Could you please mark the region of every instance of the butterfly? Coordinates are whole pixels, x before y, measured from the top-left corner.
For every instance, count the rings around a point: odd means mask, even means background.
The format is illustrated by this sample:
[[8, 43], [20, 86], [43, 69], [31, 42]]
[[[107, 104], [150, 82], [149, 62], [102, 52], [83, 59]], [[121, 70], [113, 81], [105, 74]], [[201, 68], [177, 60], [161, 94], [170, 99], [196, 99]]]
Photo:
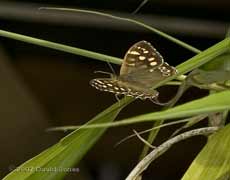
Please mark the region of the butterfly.
[[148, 99], [152, 100], [156, 99], [159, 95], [158, 91], [151, 88], [155, 84], [159, 82], [168, 77], [175, 75], [177, 72], [176, 68], [166, 63], [161, 55], [149, 42], [145, 41], [141, 41], [136, 43], [132, 46], [130, 48], [126, 53], [122, 64], [120, 70], [120, 75], [118, 76], [112, 74], [110, 78], [97, 78], [90, 81], [90, 85], [97, 89], [101, 91], [105, 91], [113, 93], [117, 95], [122, 95], [134, 97], [134, 98], [143, 100]]

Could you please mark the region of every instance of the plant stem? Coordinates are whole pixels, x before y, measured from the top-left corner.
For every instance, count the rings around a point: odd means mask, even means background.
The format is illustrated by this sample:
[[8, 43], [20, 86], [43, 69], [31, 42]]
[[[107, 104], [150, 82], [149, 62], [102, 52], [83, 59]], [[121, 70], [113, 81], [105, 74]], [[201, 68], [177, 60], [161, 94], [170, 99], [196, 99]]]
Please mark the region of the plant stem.
[[176, 143], [191, 137], [193, 136], [202, 135], [207, 135], [211, 134], [215, 132], [220, 128], [218, 127], [209, 127], [207, 128], [202, 128], [189, 131], [176, 136], [170, 139], [159, 146], [152, 151], [139, 162], [136, 166], [131, 172], [126, 179], [127, 180], [136, 180], [140, 175], [151, 163], [154, 160], [165, 152], [173, 145]]

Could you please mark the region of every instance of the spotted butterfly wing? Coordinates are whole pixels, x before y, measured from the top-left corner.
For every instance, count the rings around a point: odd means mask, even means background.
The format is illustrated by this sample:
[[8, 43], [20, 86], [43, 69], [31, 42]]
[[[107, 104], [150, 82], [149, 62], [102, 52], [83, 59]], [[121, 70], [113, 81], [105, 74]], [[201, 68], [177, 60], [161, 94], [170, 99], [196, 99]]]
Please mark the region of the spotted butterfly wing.
[[121, 81], [128, 82], [134, 86], [135, 84], [135, 86], [146, 90], [150, 88], [154, 85], [168, 77], [173, 75], [177, 73], [176, 69], [168, 64], [169, 63], [163, 63], [162, 65], [158, 67], [153, 70], [150, 68], [143, 69], [139, 70], [137, 70], [128, 74], [118, 76], [117, 78]]
[[160, 66], [164, 63], [163, 57], [160, 54], [151, 44], [146, 41], [140, 41], [135, 44], [126, 52], [120, 71], [120, 75], [123, 75], [128, 74], [133, 72], [137, 72], [139, 70], [150, 69], [154, 70], [156, 68]]
[[127, 82], [124, 82], [119, 80], [115, 78], [98, 78], [90, 81], [91, 86], [92, 86], [101, 91], [109, 92], [113, 93], [117, 95], [122, 95], [129, 96], [137, 98], [144, 100], [145, 99], [153, 99], [158, 96], [159, 92], [153, 89], [146, 89], [140, 88]]
[[120, 94], [137, 98], [144, 99], [153, 99], [158, 96], [159, 92], [150, 88], [155, 84], [159, 82], [168, 77], [176, 74], [176, 69], [164, 62], [163, 58], [157, 50], [149, 43], [145, 41], [140, 41], [132, 46], [127, 52], [124, 58], [120, 71], [120, 76], [116, 77], [108, 78], [94, 79], [90, 81], [90, 84], [98, 90], [111, 92], [119, 95]]
[[167, 77], [175, 74], [177, 70], [173, 67], [164, 62], [164, 60], [160, 53], [149, 43], [145, 41], [140, 41], [132, 46], [127, 52], [124, 58], [124, 60], [121, 67], [119, 79], [122, 81], [128, 82], [139, 87], [142, 87], [142, 89], [150, 88], [155, 84], [161, 81]]

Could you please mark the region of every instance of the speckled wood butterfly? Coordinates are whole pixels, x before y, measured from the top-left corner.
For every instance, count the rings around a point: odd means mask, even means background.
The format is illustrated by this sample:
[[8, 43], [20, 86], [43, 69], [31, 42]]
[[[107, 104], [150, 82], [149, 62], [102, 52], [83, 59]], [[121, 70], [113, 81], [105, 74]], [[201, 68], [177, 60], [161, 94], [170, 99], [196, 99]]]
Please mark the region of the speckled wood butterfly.
[[129, 49], [125, 55], [124, 60], [121, 67], [119, 76], [114, 75], [110, 78], [97, 78], [90, 81], [90, 85], [91, 85], [97, 89], [103, 91], [107, 91], [113, 93], [117, 95], [123, 95], [141, 99], [143, 100], [148, 99], [152, 100], [156, 98], [160, 93], [156, 90], [150, 88], [157, 83], [168, 77], [173, 75], [177, 73], [176, 69], [165, 62], [163, 58], [157, 50], [148, 42], [144, 41], [140, 41], [135, 44]]

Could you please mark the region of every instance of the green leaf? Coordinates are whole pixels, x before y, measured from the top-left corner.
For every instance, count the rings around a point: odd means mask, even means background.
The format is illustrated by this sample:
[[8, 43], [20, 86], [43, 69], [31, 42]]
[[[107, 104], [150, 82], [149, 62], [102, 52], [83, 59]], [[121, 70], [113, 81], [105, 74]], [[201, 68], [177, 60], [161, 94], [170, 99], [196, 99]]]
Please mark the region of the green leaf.
[[218, 70], [206, 71], [199, 69], [195, 70], [194, 70], [193, 74], [191, 74], [190, 81], [189, 83], [193, 85], [197, 85], [197, 86], [205, 84], [205, 85], [215, 83], [219, 83], [224, 82], [228, 80], [230, 80], [230, 71], [222, 70]]
[[203, 68], [202, 69], [207, 71], [220, 70], [230, 71], [230, 53], [228, 52], [226, 53], [225, 53], [215, 58], [211, 61], [205, 64], [201, 67], [199, 68]]
[[197, 69], [196, 69], [191, 73], [189, 75], [189, 82], [191, 85], [203, 87], [200, 85], [205, 85], [213, 83], [223, 83], [228, 80], [230, 80], [230, 55], [229, 53], [225, 53], [221, 55], [208, 62]]
[[45, 47], [50, 48], [61, 51], [77, 55], [79, 55], [90, 58], [95, 59], [102, 60], [100, 61], [110, 62], [116, 64], [121, 64], [122, 60], [122, 59], [111, 56], [106, 55], [99, 53], [79, 48], [73, 47], [66, 45], [49, 41], [41, 39], [35, 38], [28, 36], [7, 31], [1, 30], [0, 31], [0, 36], [6, 37], [9, 38], [16, 40], [33, 44]]
[[166, 110], [158, 112], [149, 113], [129, 118], [110, 123], [96, 124], [84, 126], [84, 128], [108, 127], [112, 127], [131, 124], [136, 123], [153, 121], [157, 121], [163, 119], [171, 119], [188, 117], [196, 115], [204, 114], [223, 111], [228, 110], [230, 109], [230, 90], [225, 91], [213, 94], [207, 96], [187, 103], [180, 105], [176, 106], [173, 108]]
[[[102, 128], [100, 129], [92, 129], [88, 130], [84, 129], [79, 129], [74, 131], [67, 136], [62, 139], [55, 145], [54, 145], [33, 158], [29, 160], [23, 164], [6, 176], [3, 180], [23, 180], [27, 179], [34, 180], [39, 180], [43, 179], [47, 180], [60, 179], [67, 173], [64, 168], [72, 167], [81, 160], [86, 153], [91, 148], [104, 132], [107, 129]], [[126, 99], [115, 104], [99, 114], [87, 124], [96, 123], [110, 122], [114, 120], [121, 109], [127, 104]], [[45, 169], [45, 168], [49, 169], [50, 168], [58, 168], [60, 171], [41, 171]], [[29, 168], [31, 170], [25, 170]]]
[[183, 177], [182, 180], [228, 180], [230, 179], [230, 153], [229, 149], [230, 145], [230, 125], [228, 125], [222, 129], [218, 132], [213, 135], [209, 138], [208, 142], [193, 162]]

